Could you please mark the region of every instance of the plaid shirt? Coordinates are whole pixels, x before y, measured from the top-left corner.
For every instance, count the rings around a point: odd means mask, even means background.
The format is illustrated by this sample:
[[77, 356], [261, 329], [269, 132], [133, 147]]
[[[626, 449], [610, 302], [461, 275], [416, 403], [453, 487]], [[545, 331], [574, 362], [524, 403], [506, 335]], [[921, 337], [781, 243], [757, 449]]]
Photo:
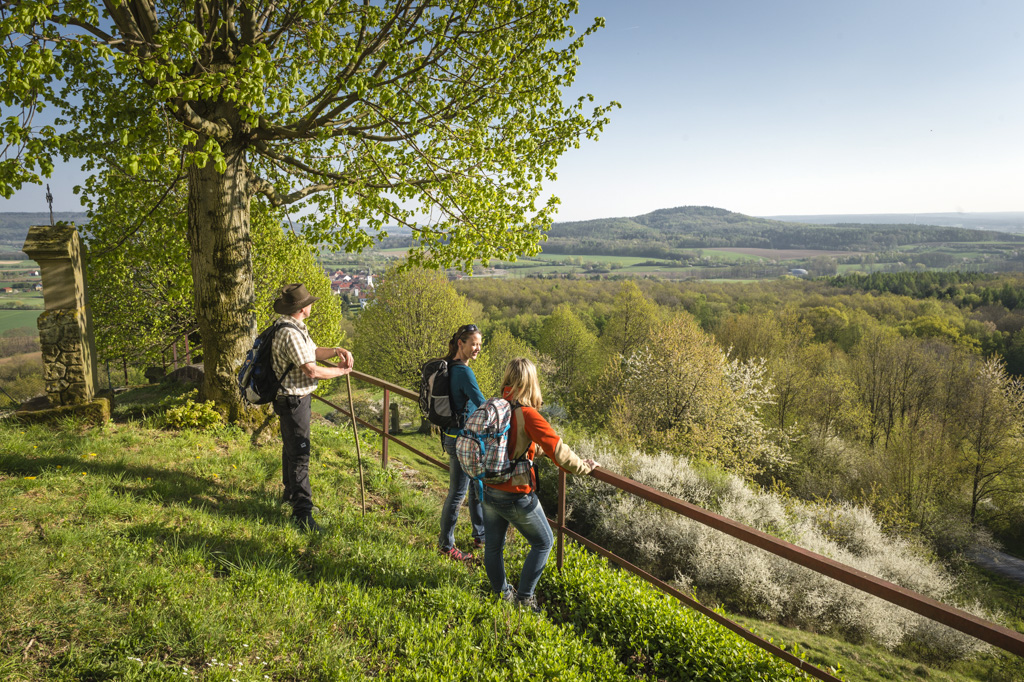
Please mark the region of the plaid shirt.
[[317, 386], [317, 380], [307, 377], [301, 369], [302, 365], [316, 361], [315, 353], [318, 346], [310, 338], [306, 324], [289, 316], [280, 316], [275, 323], [286, 322], [298, 327], [299, 331], [285, 324], [274, 336], [272, 347], [274, 372], [280, 377], [291, 363], [293, 367], [282, 380], [279, 395], [288, 395], [303, 396], [313, 392]]

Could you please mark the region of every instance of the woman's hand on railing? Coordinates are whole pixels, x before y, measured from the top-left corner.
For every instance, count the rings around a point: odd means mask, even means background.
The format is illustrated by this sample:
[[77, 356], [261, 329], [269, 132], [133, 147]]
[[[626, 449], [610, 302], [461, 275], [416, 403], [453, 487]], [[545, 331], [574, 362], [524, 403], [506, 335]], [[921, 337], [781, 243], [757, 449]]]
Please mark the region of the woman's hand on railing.
[[590, 468], [592, 470], [600, 466], [600, 464], [594, 460], [592, 459], [583, 459], [584, 463], [588, 465]]

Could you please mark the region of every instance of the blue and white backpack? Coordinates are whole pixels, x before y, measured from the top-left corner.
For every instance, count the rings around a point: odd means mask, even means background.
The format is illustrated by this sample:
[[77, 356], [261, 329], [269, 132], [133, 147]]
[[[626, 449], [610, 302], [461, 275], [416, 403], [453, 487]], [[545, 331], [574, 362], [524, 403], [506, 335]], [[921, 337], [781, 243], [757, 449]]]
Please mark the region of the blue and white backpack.
[[256, 337], [241, 366], [237, 375], [237, 382], [242, 396], [250, 405], [262, 405], [273, 401], [278, 393], [285, 377], [295, 366], [290, 363], [280, 378], [274, 373], [272, 343], [278, 330], [286, 326], [298, 330], [297, 326], [285, 321], [277, 320]]
[[504, 483], [517, 474], [527, 472], [533, 465], [525, 456], [515, 460], [510, 460], [508, 454], [508, 438], [513, 410], [521, 406], [517, 403], [512, 403], [502, 398], [492, 398], [484, 402], [468, 419], [456, 441], [456, 450], [459, 461], [466, 474], [472, 479], [490, 484]]

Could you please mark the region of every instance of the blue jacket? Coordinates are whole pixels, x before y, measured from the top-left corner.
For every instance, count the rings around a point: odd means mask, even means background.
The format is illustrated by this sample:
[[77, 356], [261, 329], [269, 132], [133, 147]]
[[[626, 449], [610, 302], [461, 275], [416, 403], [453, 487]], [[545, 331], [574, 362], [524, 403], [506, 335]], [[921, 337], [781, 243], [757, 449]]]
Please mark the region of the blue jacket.
[[[475, 378], [473, 371], [462, 361], [456, 360], [449, 364], [449, 387], [453, 410], [460, 415], [460, 423], [464, 424], [466, 420], [485, 400]], [[445, 430], [449, 435], [456, 436], [461, 432], [461, 430]]]

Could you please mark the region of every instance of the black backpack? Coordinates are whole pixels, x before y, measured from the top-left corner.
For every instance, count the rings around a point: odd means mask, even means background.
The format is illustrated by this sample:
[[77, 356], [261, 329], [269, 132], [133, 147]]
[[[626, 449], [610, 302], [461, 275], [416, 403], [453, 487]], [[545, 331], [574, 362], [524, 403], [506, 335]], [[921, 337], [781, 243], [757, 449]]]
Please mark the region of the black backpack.
[[459, 428], [459, 416], [454, 413], [450, 393], [450, 382], [448, 361], [443, 357], [426, 362], [421, 369], [421, 380], [419, 394], [419, 405], [422, 413], [429, 422], [443, 429]]
[[238, 385], [243, 398], [252, 405], [261, 405], [273, 401], [280, 389], [281, 382], [294, 367], [294, 363], [290, 363], [283, 374], [279, 377], [274, 373], [272, 345], [273, 339], [278, 330], [286, 325], [298, 330], [297, 325], [279, 321], [272, 324], [257, 336], [243, 363], [237, 376]]

